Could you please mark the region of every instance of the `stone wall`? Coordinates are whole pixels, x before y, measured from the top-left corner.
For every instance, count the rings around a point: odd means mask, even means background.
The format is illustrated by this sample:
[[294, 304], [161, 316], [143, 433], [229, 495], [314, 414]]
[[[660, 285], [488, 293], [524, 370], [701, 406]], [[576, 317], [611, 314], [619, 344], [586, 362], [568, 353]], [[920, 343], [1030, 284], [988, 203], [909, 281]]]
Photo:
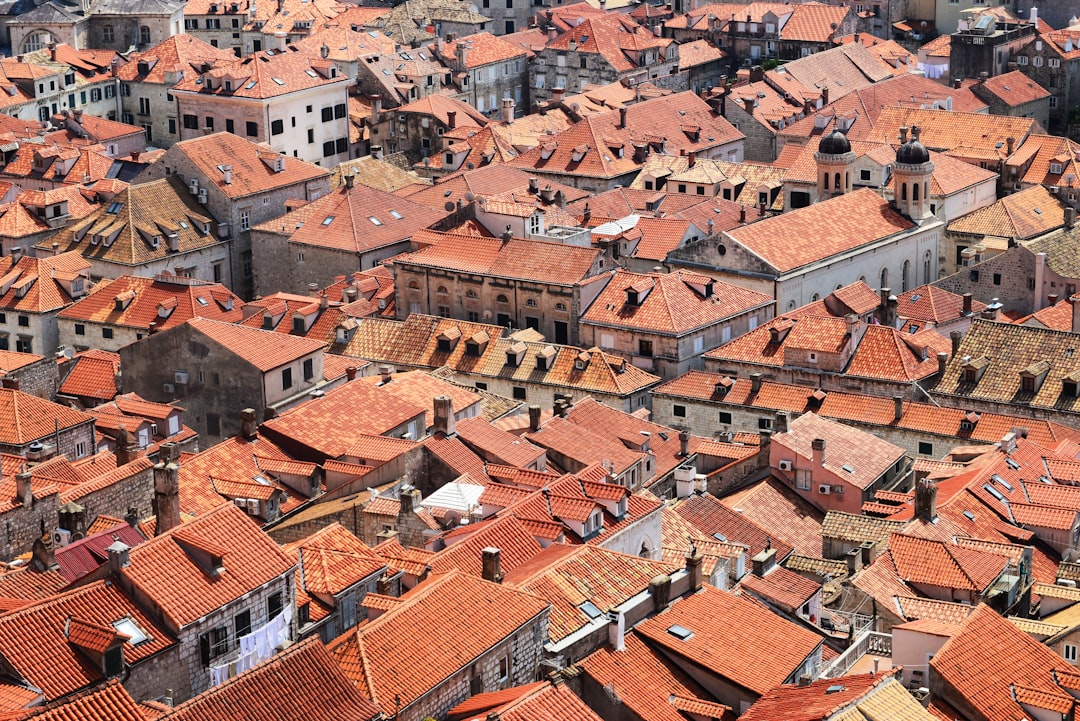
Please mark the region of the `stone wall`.
[[49, 400], [53, 399], [59, 387], [58, 365], [54, 359], [46, 357], [9, 373], [18, 383], [18, 389], [25, 393]]
[[53, 528], [58, 521], [59, 493], [53, 492], [40, 497], [35, 497], [32, 504], [28, 507], [18, 503], [10, 509], [0, 514], [0, 561], [9, 561], [22, 554], [30, 551], [34, 541]]
[[[124, 518], [130, 508], [136, 508], [138, 517], [145, 517], [153, 513], [152, 504], [154, 494], [153, 463], [144, 457], [132, 462], [127, 469], [128, 475], [124, 475], [108, 485], [98, 488], [91, 483], [91, 489], [83, 495], [79, 495], [80, 488], [76, 488], [72, 493], [64, 493], [63, 501], [75, 501], [84, 508], [86, 522], [88, 526], [100, 515]], [[118, 469], [115, 474], [123, 474], [124, 470]]]

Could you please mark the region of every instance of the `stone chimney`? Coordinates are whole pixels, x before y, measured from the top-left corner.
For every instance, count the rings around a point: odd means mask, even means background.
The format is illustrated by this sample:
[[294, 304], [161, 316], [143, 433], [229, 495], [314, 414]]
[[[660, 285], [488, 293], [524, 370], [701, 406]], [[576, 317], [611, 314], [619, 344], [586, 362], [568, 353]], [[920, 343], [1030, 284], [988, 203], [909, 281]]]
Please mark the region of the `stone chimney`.
[[381, 94], [373, 94], [369, 96], [371, 108], [371, 120], [373, 124], [379, 122], [382, 109], [382, 99]]
[[30, 565], [31, 570], [39, 573], [57, 569], [58, 567], [55, 558], [55, 550], [51, 534], [46, 534], [34, 540], [32, 545]]
[[16, 502], [21, 503], [24, 507], [28, 507], [32, 506], [34, 499], [32, 490], [31, 473], [24, 464], [21, 470], [15, 475], [16, 493]]
[[482, 579], [496, 583], [501, 583], [503, 579], [504, 575], [501, 570], [501, 552], [499, 548], [493, 547], [487, 547], [482, 550]]
[[686, 458], [689, 454], [689, 445], [690, 435], [688, 431], [680, 431], [678, 436], [680, 445], [680, 456]]
[[249, 441], [253, 441], [257, 439], [258, 435], [258, 423], [256, 411], [252, 408], [246, 408], [241, 411], [241, 430], [240, 434], [243, 439]]
[[789, 430], [789, 424], [790, 414], [786, 411], [777, 411], [773, 420], [773, 430], [777, 433], [787, 433]]
[[619, 108], [619, 123], [617, 127], [620, 129], [625, 129], [627, 125], [627, 108], [624, 106]]
[[900, 395], [893, 395], [894, 407], [894, 421], [899, 421], [903, 415], [903, 404], [904, 398]]
[[155, 535], [161, 535], [180, 525], [179, 472], [178, 462], [180, 453], [179, 445], [169, 442], [162, 445], [160, 449], [159, 462], [153, 468], [154, 484], [154, 510], [156, 517], [156, 526]]
[[755, 576], [762, 577], [768, 573], [776, 564], [776, 549], [771, 547], [771, 539], [766, 547], [752, 558], [752, 571]]
[[378, 369], [379, 371], [381, 380], [379, 385], [384, 385], [391, 382], [393, 371], [391, 366], [387, 365], [380, 365]]
[[937, 490], [935, 482], [927, 478], [923, 478], [916, 481], [914, 490], [915, 496], [915, 517], [924, 521], [932, 523], [936, 522], [937, 518], [937, 509], [936, 504]]
[[137, 445], [132, 442], [130, 434], [125, 428], [119, 428], [115, 449], [116, 465], [118, 468], [131, 462], [137, 457], [138, 451]]
[[944, 375], [946, 369], [949, 356], [946, 352], [940, 352], [937, 354], [938, 368], [937, 372], [939, 376]]
[[59, 508], [58, 521], [60, 529], [69, 531], [74, 539], [77, 533], [81, 536], [85, 535], [86, 528], [84, 507], [74, 502], [69, 501]]
[[108, 564], [111, 571], [117, 574], [122, 569], [130, 565], [130, 559], [129, 555], [130, 547], [114, 536], [114, 542], [106, 549], [108, 553]]
[[697, 592], [702, 588], [703, 582], [703, 576], [702, 565], [703, 557], [697, 549], [695, 544], [692, 543], [686, 555], [686, 569], [688, 576], [690, 592]]
[[811, 445], [813, 462], [815, 466], [823, 466], [825, 462], [825, 451], [826, 443], [825, 439], [819, 438], [814, 438]]
[[456, 111], [447, 111], [447, 124], [449, 129], [456, 129]]
[[529, 421], [529, 428], [531, 432], [539, 431], [541, 426], [541, 407], [538, 405], [531, 405], [528, 407]]
[[513, 122], [515, 115], [515, 103], [513, 98], [505, 98], [502, 100], [501, 111], [502, 122], [509, 124]]
[[951, 348], [951, 355], [955, 357], [957, 354], [960, 346], [962, 335], [959, 330], [954, 330], [950, 332]]
[[964, 316], [969, 316], [972, 314], [973, 302], [973, 295], [969, 292], [962, 295], [962, 312]]
[[6, 375], [0, 380], [0, 384], [5, 389], [20, 390], [20, 383], [18, 378], [13, 375]]
[[1071, 207], [1066, 207], [1064, 211], [1064, 221], [1066, 229], [1072, 229], [1075, 227], [1076, 219], [1076, 210]]
[[751, 392], [755, 394], [761, 391], [761, 387], [762, 375], [760, 372], [750, 373], [751, 387]]
[[459, 68], [462, 72], [467, 69], [468, 49], [467, 43], [460, 41], [455, 45], [455, 51], [456, 61]]
[[456, 427], [452, 400], [450, 396], [444, 395], [434, 397], [434, 417], [432, 431], [433, 433], [441, 433], [447, 436], [454, 436], [456, 433]]
[[672, 578], [667, 575], [659, 575], [651, 580], [649, 584], [649, 591], [653, 598], [654, 610], [659, 611], [667, 607], [670, 600]]

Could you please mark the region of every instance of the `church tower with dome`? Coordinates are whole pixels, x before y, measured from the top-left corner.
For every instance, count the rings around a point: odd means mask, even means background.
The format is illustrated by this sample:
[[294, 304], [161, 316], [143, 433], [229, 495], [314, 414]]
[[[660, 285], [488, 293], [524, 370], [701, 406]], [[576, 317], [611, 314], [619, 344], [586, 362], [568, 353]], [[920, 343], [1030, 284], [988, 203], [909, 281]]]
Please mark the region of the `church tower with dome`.
[[852, 188], [851, 175], [856, 157], [847, 138], [837, 127], [833, 131], [821, 138], [815, 157], [817, 172], [817, 198], [819, 202], [841, 194], [850, 193]]
[[911, 139], [908, 139], [908, 127], [901, 128], [901, 144], [896, 153], [896, 159], [893, 169], [893, 181], [896, 209], [918, 223], [933, 217], [930, 206], [930, 188], [934, 164], [930, 159], [929, 150], [919, 141], [920, 129], [914, 125], [910, 130]]

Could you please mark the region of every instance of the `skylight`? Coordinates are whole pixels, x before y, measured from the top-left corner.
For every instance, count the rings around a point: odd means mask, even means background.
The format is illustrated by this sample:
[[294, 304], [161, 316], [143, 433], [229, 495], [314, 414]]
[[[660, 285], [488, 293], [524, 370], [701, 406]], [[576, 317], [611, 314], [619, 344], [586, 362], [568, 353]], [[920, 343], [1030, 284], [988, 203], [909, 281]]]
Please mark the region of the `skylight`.
[[313, 78], [317, 78], [317, 74], [314, 70], [309, 69], [304, 72], [308, 75]]
[[601, 617], [603, 613], [597, 606], [590, 601], [584, 601], [579, 607], [582, 612], [591, 620], [595, 620]]
[[848, 464], [844, 464], [841, 469], [848, 473], [854, 473], [855, 469], [850, 465]]
[[201, 297], [197, 297], [196, 300], [199, 304], [203, 306], [207, 306], [208, 302], [205, 298]]
[[285, 85], [285, 81], [277, 77], [272, 77], [273, 82], [274, 82], [280, 86], [284, 86]]
[[257, 81], [250, 81], [245, 87], [246, 90], [250, 90], [254, 88], [257, 83]]
[[189, 229], [189, 226], [186, 221], [179, 221], [179, 224], [181, 228], [185, 229]]
[[121, 202], [114, 202], [110, 204], [107, 210], [107, 214], [118, 214], [123, 207], [124, 204]]
[[336, 216], [327, 216], [325, 220], [322, 223], [323, 226], [328, 226], [334, 221], [335, 217]]
[[964, 510], [963, 514], [969, 521], [974, 522], [975, 520], [975, 515], [970, 511]]
[[403, 217], [398, 211], [394, 210], [389, 210], [390, 214], [396, 219], [399, 220], [403, 219]]
[[148, 640], [148, 636], [129, 618], [126, 617], [116, 621], [112, 624], [119, 633], [129, 637], [127, 642], [133, 645], [137, 645]]
[[377, 226], [382, 226], [383, 224], [380, 220], [373, 216], [370, 216], [368, 220]]
[[683, 641], [687, 640], [693, 636], [693, 632], [689, 629], [680, 625], [673, 625], [667, 629], [668, 633]]

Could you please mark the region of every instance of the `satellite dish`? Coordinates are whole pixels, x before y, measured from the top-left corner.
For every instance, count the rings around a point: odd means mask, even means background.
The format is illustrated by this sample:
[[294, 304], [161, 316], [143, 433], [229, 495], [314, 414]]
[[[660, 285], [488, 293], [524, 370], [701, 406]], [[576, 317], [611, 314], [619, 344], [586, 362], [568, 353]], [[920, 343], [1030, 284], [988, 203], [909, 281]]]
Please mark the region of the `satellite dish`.
[[444, 205], [444, 209], [448, 212], [452, 212], [455, 208], [455, 204], [451, 201], [447, 201]]
[[[470, 191], [467, 191], [464, 196], [465, 200], [469, 202], [472, 202], [475, 198], [474, 194]], [[471, 162], [469, 165], [471, 166]]]
[[575, 112], [579, 110], [580, 105], [576, 102], [572, 103], [571, 104], [571, 110], [575, 111]]
[[460, 512], [456, 510], [449, 510], [444, 517], [444, 528], [448, 530], [456, 528], [461, 524], [461, 519], [462, 517]]
[[473, 162], [468, 162], [466, 165], [467, 169], [471, 170], [475, 168], [475, 166]]

